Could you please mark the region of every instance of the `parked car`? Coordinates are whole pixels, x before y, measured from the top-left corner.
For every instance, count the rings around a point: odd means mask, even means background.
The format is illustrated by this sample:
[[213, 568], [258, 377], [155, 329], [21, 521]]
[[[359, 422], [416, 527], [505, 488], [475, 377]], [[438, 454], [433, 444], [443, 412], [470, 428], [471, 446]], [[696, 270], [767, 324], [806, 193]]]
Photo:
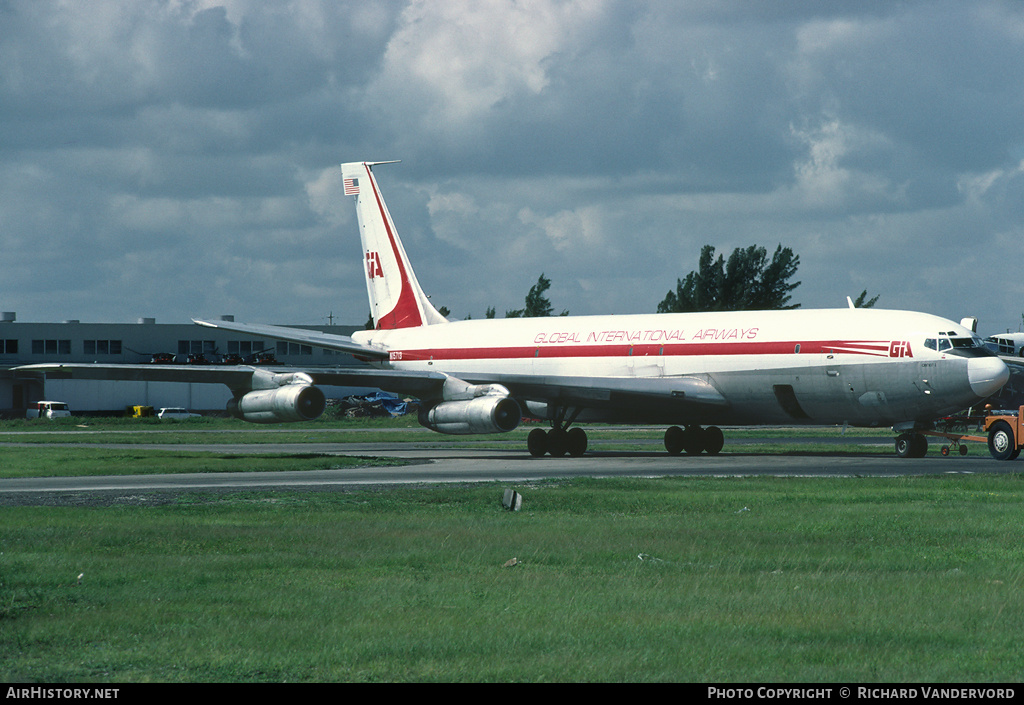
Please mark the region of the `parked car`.
[[67, 403], [56, 401], [37, 401], [29, 404], [26, 414], [26, 419], [43, 418], [49, 419], [72, 416]]
[[161, 408], [157, 414], [157, 417], [162, 420], [183, 420], [191, 418], [198, 418], [202, 415], [188, 412], [186, 409], [179, 407], [167, 407], [165, 408]]

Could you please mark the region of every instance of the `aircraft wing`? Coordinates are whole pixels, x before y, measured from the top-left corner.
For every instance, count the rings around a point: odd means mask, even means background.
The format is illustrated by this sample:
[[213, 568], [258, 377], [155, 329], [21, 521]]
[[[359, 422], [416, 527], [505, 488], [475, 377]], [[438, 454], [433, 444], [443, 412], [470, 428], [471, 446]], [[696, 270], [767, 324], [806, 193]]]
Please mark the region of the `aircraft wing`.
[[[171, 382], [221, 383], [234, 390], [244, 391], [253, 388], [253, 376], [260, 372], [271, 374], [301, 372], [309, 376], [315, 384], [374, 388], [427, 399], [440, 397], [448, 375], [439, 372], [395, 370], [366, 367], [299, 368], [274, 366], [265, 367], [212, 365], [104, 364], [91, 363], [40, 363], [13, 368], [18, 372], [45, 374], [47, 378]], [[480, 377], [466, 375], [462, 380], [474, 384], [503, 384], [516, 397], [565, 405], [597, 408], [648, 407], [652, 404], [677, 409], [723, 409], [730, 404], [708, 380], [695, 376], [673, 377], [539, 377], [523, 375], [488, 374]]]
[[479, 381], [471, 378], [466, 381], [499, 383], [508, 387], [514, 396], [541, 401], [553, 402], [564, 405], [597, 408], [648, 407], [652, 405], [680, 410], [723, 409], [729, 406], [728, 400], [706, 379], [695, 376], [669, 377], [538, 377], [522, 375], [495, 375]]
[[300, 368], [275, 366], [187, 365], [82, 363], [41, 363], [21, 366], [13, 369], [21, 373], [43, 374], [49, 379], [72, 379], [195, 383], [219, 383], [241, 392], [253, 389], [254, 375], [265, 375], [301, 373], [309, 376], [316, 385], [376, 388], [426, 398], [439, 397], [446, 378], [445, 374], [430, 372], [410, 372], [362, 367]]
[[[506, 374], [490, 374], [478, 376], [469, 374], [456, 378], [471, 384], [499, 384], [505, 386], [515, 398], [565, 406], [606, 410], [620, 412], [630, 410], [641, 415], [661, 412], [673, 415], [700, 414], [729, 409], [730, 403], [706, 378], [695, 376], [638, 378], [634, 377], [540, 377]], [[367, 368], [334, 368], [330, 370], [308, 368], [304, 370], [318, 384], [377, 388], [401, 395], [415, 396], [421, 399], [441, 399], [447, 374], [436, 372]]]
[[388, 359], [388, 352], [361, 344], [347, 336], [289, 327], [260, 324], [243, 324], [223, 321], [215, 322], [193, 319], [194, 323], [201, 326], [291, 342], [309, 345], [350, 354], [369, 359]]
[[[632, 377], [601, 378], [593, 377], [538, 377], [522, 375], [489, 374], [480, 378], [467, 374], [458, 379], [475, 384], [501, 384], [508, 388], [514, 397], [581, 407], [612, 408], [631, 405], [640, 407], [663, 404], [677, 409], [726, 408], [730, 403], [708, 380], [693, 376], [667, 378], [663, 377], [640, 378]], [[373, 387], [399, 394], [415, 396], [424, 399], [440, 398], [447, 375], [439, 372], [394, 370], [388, 369], [340, 367], [327, 369], [307, 368], [303, 370], [319, 385]]]
[[[641, 378], [633, 377], [542, 377], [508, 374], [488, 374], [483, 376], [463, 375], [457, 379], [473, 384], [500, 384], [508, 388], [514, 397], [565, 405], [597, 408], [646, 407], [653, 405], [670, 407], [677, 410], [722, 409], [730, 405], [726, 398], [707, 380], [698, 376]], [[373, 387], [399, 394], [416, 396], [424, 399], [439, 398], [448, 375], [437, 372], [342, 367], [327, 369], [308, 368], [304, 370], [316, 383], [327, 385]]]
[[126, 381], [221, 383], [233, 388], [241, 386], [252, 377], [255, 368], [247, 366], [135, 364], [74, 363], [40, 363], [16, 367], [12, 370], [21, 373], [43, 374], [48, 379], [76, 379]]

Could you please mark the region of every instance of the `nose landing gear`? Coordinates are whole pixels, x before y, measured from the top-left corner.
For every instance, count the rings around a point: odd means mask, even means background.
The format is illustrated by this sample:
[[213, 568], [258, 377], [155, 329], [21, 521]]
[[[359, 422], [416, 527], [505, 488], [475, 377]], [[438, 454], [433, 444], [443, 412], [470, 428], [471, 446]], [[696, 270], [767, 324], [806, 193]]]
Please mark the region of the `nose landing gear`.
[[897, 438], [895, 442], [895, 448], [897, 456], [903, 458], [922, 458], [926, 456], [928, 445], [927, 438], [923, 435], [916, 433], [902, 433]]

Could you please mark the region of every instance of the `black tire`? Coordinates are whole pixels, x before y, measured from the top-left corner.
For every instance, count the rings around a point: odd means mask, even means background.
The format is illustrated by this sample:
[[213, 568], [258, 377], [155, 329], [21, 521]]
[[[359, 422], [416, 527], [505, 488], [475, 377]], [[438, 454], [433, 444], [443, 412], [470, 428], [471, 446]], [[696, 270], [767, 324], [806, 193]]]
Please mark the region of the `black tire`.
[[905, 458], [920, 458], [924, 457], [927, 451], [927, 439], [923, 436], [919, 434], [909, 433], [904, 433], [896, 438], [895, 445], [895, 450], [898, 457]]
[[897, 456], [901, 458], [911, 457], [911, 436], [908, 434], [902, 434], [895, 439], [895, 451]]
[[701, 453], [704, 449], [704, 434], [702, 429], [698, 426], [689, 426], [684, 429], [683, 436], [683, 450], [690, 455], [696, 455]]
[[586, 432], [582, 428], [575, 427], [568, 430], [566, 435], [568, 452], [570, 456], [577, 457], [581, 456], [586, 452], [588, 444], [588, 440]]
[[912, 440], [912, 457], [917, 458], [922, 458], [926, 455], [928, 447], [928, 442], [926, 437], [919, 434], [915, 434]]
[[704, 450], [710, 455], [717, 455], [722, 449], [724, 445], [724, 434], [717, 426], [708, 426], [703, 433]]
[[928, 453], [928, 439], [923, 436], [919, 436], [913, 439], [914, 444], [913, 449], [913, 457], [918, 458], [924, 458]]
[[679, 426], [671, 426], [666, 430], [664, 438], [664, 444], [666, 449], [670, 455], [678, 455], [682, 453], [683, 449], [683, 442], [684, 432]]
[[547, 451], [547, 432], [540, 428], [536, 428], [529, 433], [527, 441], [528, 449], [531, 455], [535, 457], [542, 457]]
[[988, 440], [988, 445], [991, 456], [998, 460], [1010, 460], [1017, 456], [1017, 449], [1016, 444], [1011, 426], [1007, 423], [1003, 421], [998, 421], [990, 428]]
[[568, 442], [568, 436], [565, 430], [554, 428], [549, 432], [547, 437], [548, 453], [553, 457], [562, 457], [566, 455], [569, 449]]

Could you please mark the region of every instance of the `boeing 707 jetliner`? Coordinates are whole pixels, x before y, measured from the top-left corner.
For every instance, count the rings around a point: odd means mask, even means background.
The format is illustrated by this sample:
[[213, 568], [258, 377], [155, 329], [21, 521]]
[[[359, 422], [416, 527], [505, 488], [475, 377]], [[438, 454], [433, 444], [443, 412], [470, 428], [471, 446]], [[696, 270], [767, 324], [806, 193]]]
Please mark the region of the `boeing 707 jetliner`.
[[1007, 366], [966, 326], [929, 314], [875, 309], [844, 309], [616, 315], [447, 321], [431, 304], [418, 281], [375, 178], [372, 167], [391, 162], [355, 162], [341, 165], [344, 193], [355, 198], [367, 290], [375, 328], [348, 337], [277, 326], [195, 321], [199, 325], [347, 352], [369, 363], [365, 368], [268, 369], [243, 366], [31, 365], [19, 369], [45, 371], [49, 376], [223, 383], [232, 389], [231, 413], [250, 422], [308, 421], [321, 415], [326, 403], [318, 384], [372, 387], [421, 398], [420, 424], [444, 434], [481, 434], [512, 431], [524, 415], [549, 421], [551, 430], [533, 429], [526, 442], [532, 455], [580, 455], [587, 450], [587, 435], [575, 422], [665, 424], [664, 444], [669, 453], [719, 453], [724, 443], [721, 425], [836, 424], [894, 428], [898, 455], [920, 458], [928, 447], [919, 430], [930, 429], [932, 420], [967, 408], [997, 391], [1010, 378]]

